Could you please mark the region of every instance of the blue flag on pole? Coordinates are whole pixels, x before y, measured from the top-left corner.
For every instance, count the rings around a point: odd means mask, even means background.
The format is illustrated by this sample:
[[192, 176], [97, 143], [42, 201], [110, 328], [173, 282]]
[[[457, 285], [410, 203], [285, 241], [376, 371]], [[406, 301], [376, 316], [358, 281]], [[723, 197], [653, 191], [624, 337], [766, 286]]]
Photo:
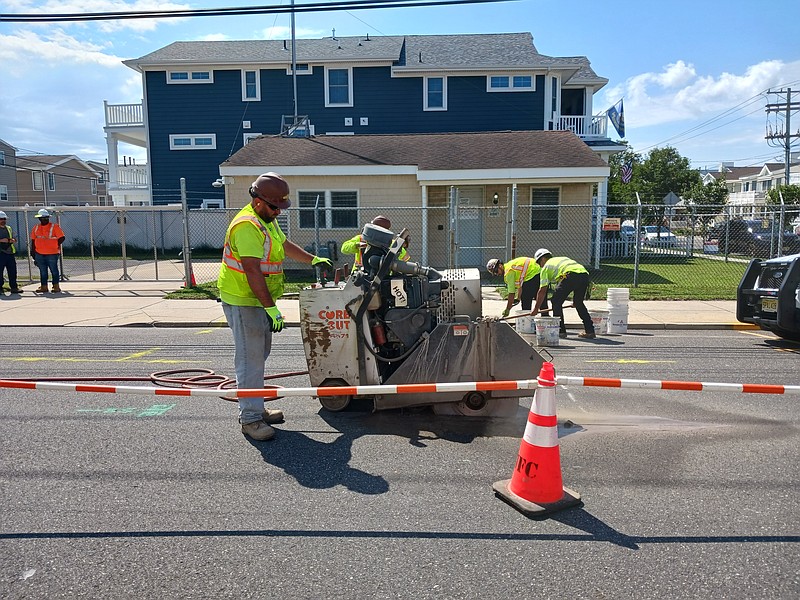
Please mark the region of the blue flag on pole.
[[620, 101], [615, 105], [608, 109], [607, 115], [617, 131], [620, 138], [625, 138], [625, 129], [624, 114], [623, 101], [621, 98]]

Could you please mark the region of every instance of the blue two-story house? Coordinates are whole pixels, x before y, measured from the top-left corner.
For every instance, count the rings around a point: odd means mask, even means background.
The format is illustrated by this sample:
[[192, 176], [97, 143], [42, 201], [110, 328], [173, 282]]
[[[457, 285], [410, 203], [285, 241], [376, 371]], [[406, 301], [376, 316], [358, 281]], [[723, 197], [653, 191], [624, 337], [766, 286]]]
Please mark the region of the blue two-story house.
[[[593, 117], [593, 95], [608, 82], [594, 73], [586, 57], [552, 57], [538, 53], [530, 33], [505, 34], [374, 36], [295, 40], [294, 53], [291, 40], [212, 41], [176, 42], [125, 64], [143, 75], [144, 105], [106, 105], [106, 130], [109, 149], [109, 193], [116, 198], [133, 198], [129, 203], [167, 204], [180, 201], [180, 178], [185, 178], [190, 207], [214, 205], [224, 196], [213, 184], [220, 175], [219, 166], [250, 140], [261, 135], [342, 135], [571, 130], [601, 156], [620, 149], [606, 137], [606, 115]], [[138, 187], [128, 185], [126, 168], [118, 166], [117, 143], [134, 143], [147, 148], [148, 198], [141, 187], [141, 166], [137, 175]]]

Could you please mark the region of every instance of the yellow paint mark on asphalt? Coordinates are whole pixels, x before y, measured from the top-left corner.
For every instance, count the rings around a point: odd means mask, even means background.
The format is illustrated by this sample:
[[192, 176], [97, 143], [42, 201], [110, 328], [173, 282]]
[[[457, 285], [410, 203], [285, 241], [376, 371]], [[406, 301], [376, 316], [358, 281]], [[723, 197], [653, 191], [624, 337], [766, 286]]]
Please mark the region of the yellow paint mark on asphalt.
[[762, 332], [759, 330], [758, 332], [746, 331], [738, 331], [741, 333], [746, 335], [750, 335], [767, 339], [778, 339], [774, 335]]
[[[111, 363], [120, 362], [120, 359], [103, 359], [81, 358], [43, 357], [0, 357], [0, 362], [4, 361], [15, 362], [42, 362], [46, 361], [54, 363], [62, 362], [75, 363], [87, 362], [96, 363]], [[149, 360], [131, 360], [127, 362], [151, 364], [194, 364], [209, 363], [212, 361], [184, 360], [162, 359], [151, 359]]]
[[206, 330], [202, 330], [195, 333], [197, 334], [208, 334], [213, 333], [214, 330], [210, 329]]
[[151, 349], [140, 352], [135, 353], [127, 356], [116, 359], [116, 361], [126, 361], [143, 357], [156, 352], [162, 348], [151, 348]]
[[644, 364], [667, 363], [675, 363], [678, 361], [666, 360], [653, 360], [631, 359], [617, 359], [615, 360], [590, 360], [585, 362], [592, 363], [605, 363], [628, 364]]

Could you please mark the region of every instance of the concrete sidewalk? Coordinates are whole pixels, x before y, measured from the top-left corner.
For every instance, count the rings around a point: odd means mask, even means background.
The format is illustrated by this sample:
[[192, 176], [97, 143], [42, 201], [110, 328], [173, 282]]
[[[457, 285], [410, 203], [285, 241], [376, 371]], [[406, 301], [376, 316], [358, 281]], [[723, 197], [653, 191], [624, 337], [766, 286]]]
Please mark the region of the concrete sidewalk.
[[[72, 280], [62, 284], [62, 294], [33, 294], [38, 284], [25, 285], [22, 295], [0, 295], [0, 326], [120, 326], [203, 327], [226, 326], [221, 304], [213, 300], [165, 300], [164, 295], [181, 287], [181, 281], [156, 282], [152, 281], [80, 281]], [[753, 326], [736, 322], [735, 301], [631, 301], [629, 305], [628, 328], [636, 329], [753, 329]], [[486, 316], [500, 316], [506, 304], [492, 288], [484, 288], [483, 311]], [[289, 325], [299, 325], [299, 305], [296, 297], [279, 300], [278, 305]], [[574, 310], [565, 309], [567, 325], [570, 329], [577, 328], [580, 322]], [[607, 307], [605, 300], [587, 301], [589, 309], [603, 309]]]

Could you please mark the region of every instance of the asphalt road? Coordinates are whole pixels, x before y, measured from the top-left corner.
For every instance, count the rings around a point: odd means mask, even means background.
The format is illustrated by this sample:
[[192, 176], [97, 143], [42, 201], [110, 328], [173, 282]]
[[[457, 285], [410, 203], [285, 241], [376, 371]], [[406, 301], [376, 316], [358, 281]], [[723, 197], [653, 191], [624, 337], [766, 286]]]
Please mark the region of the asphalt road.
[[[557, 387], [563, 483], [582, 494], [584, 506], [560, 512], [545, 520], [530, 520], [493, 496], [492, 483], [510, 477], [531, 399], [521, 399], [517, 419], [475, 420], [406, 411], [326, 413], [313, 398], [279, 400], [288, 417], [273, 442], [253, 443], [238, 433], [234, 405], [220, 400], [0, 389], [0, 595], [4, 598], [252, 598], [787, 598], [800, 596], [800, 471], [798, 453], [800, 414], [797, 396], [570, 387]], [[798, 385], [799, 346], [755, 331], [657, 331], [585, 341], [573, 338], [550, 350], [559, 375]], [[0, 377], [144, 377], [158, 370], [201, 368], [232, 375], [232, 343], [228, 329], [1, 328]], [[305, 368], [298, 329], [279, 334], [267, 368], [271, 374]], [[282, 380], [284, 385], [309, 385], [305, 375]]]

